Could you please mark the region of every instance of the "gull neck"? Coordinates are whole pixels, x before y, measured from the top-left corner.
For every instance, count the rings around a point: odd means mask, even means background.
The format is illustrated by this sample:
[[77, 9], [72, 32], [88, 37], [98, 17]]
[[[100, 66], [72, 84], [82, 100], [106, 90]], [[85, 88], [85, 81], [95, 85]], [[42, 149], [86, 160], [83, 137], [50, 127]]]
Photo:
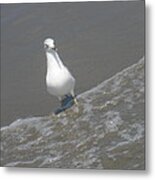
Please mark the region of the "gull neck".
[[54, 66], [54, 67], [63, 68], [64, 65], [63, 64], [58, 54], [55, 50], [50, 50], [52, 51], [48, 51], [46, 52], [47, 58], [48, 62], [49, 60], [48, 64]]

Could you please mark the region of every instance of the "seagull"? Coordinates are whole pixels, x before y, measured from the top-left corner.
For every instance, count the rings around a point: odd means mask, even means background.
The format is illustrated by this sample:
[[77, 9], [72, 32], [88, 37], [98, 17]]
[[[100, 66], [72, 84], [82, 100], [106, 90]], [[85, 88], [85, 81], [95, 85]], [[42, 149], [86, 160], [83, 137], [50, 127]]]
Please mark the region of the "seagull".
[[75, 79], [72, 75], [68, 69], [63, 63], [60, 58], [58, 54], [58, 51], [55, 45], [55, 41], [51, 38], [47, 38], [44, 42], [44, 47], [46, 55], [47, 61], [47, 65], [46, 84], [48, 93], [52, 95], [57, 97], [61, 103], [61, 107], [56, 110], [54, 114], [58, 114], [63, 111], [69, 108], [74, 104], [77, 104], [77, 102], [74, 91], [75, 85]]

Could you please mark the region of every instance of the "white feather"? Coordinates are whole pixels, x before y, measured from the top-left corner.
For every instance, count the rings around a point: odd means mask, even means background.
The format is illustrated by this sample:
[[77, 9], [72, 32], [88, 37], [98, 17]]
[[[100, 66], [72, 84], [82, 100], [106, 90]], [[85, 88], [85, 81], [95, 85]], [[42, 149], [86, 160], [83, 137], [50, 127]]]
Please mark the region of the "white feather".
[[63, 97], [64, 95], [71, 94], [73, 97], [74, 95], [75, 80], [74, 78], [71, 74], [67, 68], [62, 62], [57, 52], [53, 48], [55, 47], [54, 42], [52, 39], [46, 39], [44, 43], [44, 45], [47, 45], [48, 47], [46, 51], [47, 63], [47, 69], [46, 80], [47, 90], [50, 94], [58, 97], [59, 98]]

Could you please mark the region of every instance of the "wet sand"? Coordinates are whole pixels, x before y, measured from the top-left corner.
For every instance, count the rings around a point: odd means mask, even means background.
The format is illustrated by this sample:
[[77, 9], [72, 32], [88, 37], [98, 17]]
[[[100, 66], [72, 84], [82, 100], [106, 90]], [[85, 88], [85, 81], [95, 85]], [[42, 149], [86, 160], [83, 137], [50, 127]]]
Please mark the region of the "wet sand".
[[54, 110], [59, 104], [57, 99], [49, 95], [46, 90], [45, 80], [46, 70], [46, 64], [45, 53], [43, 47], [43, 42], [46, 37], [53, 37], [56, 41], [59, 53], [64, 62], [71, 71], [77, 80], [76, 89], [76, 93], [79, 94], [95, 86], [101, 82], [107, 79], [116, 73], [136, 62], [144, 55], [144, 2], [140, 1], [120, 2], [62, 3], [30, 4], [5, 4], [1, 5], [1, 126], [7, 125], [19, 118], [44, 115], [48, 114]]

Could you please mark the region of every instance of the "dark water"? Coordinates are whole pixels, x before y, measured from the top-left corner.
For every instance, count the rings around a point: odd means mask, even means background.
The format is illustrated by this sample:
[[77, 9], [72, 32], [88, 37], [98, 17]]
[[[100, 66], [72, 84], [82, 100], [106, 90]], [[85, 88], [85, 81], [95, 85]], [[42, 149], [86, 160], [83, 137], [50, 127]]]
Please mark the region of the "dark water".
[[128, 66], [134, 63], [144, 55], [144, 1], [129, 2], [103, 2], [87, 3], [57, 3], [35, 4], [5, 4], [1, 5], [1, 126], [7, 125], [19, 118], [37, 115], [44, 115], [50, 113], [58, 104], [56, 97], [51, 97], [46, 91], [45, 81], [46, 67], [46, 61], [42, 43], [46, 37], [53, 37], [56, 41], [59, 52], [65, 63], [73, 73], [77, 80], [76, 89], [77, 94], [78, 94], [93, 87]]
[[35, 117], [17, 120], [8, 126], [1, 128], [1, 165], [9, 167], [34, 167], [63, 168], [98, 169], [145, 170], [145, 123], [145, 103], [144, 70], [144, 58], [141, 58], [138, 63], [118, 73], [111, 78], [103, 82], [97, 86], [85, 92], [78, 96], [79, 104], [74, 106], [68, 110], [56, 116], [52, 115], [41, 117]]

